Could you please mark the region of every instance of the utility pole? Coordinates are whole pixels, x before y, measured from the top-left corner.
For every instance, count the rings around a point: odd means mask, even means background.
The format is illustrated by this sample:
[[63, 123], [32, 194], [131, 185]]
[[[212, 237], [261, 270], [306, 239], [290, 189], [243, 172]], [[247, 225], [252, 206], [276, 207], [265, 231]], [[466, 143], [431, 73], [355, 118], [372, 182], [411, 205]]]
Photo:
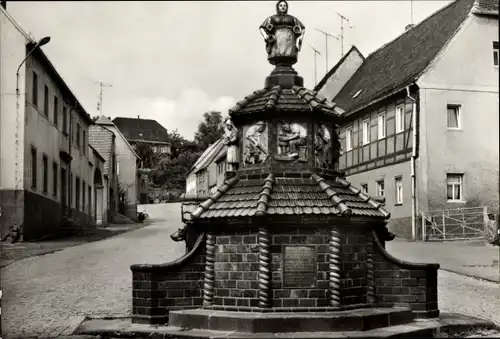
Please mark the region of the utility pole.
[[347, 23], [349, 28], [353, 28], [353, 27], [350, 23], [349, 19], [338, 12], [330, 8], [330, 10], [334, 12], [341, 17], [341, 32], [340, 36], [341, 40], [341, 57], [345, 56], [344, 55], [344, 21]]
[[315, 54], [314, 55], [314, 73], [315, 87], [317, 84], [317, 74], [316, 59], [317, 55], [321, 55], [322, 54], [311, 45], [308, 46], [313, 50]]
[[328, 33], [323, 31], [319, 29], [315, 29], [319, 32], [325, 35], [325, 39], [326, 57], [325, 55], [326, 61], [326, 72], [327, 74], [329, 70], [328, 65], [328, 37], [334, 38], [337, 40], [339, 40], [339, 37]]

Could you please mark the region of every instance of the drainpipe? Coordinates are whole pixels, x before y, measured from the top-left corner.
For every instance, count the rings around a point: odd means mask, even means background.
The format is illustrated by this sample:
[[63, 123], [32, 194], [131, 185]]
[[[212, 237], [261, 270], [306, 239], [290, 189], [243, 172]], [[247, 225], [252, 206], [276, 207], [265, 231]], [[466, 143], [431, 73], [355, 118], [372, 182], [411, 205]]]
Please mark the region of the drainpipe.
[[412, 102], [412, 144], [411, 167], [411, 208], [412, 212], [411, 216], [412, 228], [412, 240], [416, 240], [416, 212], [417, 208], [416, 203], [416, 173], [415, 169], [416, 147], [417, 132], [416, 129], [416, 119], [417, 107], [416, 99], [410, 95], [410, 86], [406, 87], [407, 96]]
[[72, 193], [72, 177], [71, 168], [72, 160], [71, 156], [72, 152], [72, 147], [73, 127], [73, 123], [72, 125], [73, 119], [72, 120], [73, 115], [73, 111], [76, 110], [77, 104], [75, 99], [74, 105], [69, 111], [69, 136], [68, 134], [69, 147], [68, 154], [69, 152], [70, 159], [68, 163], [68, 175], [67, 173], [68, 179], [68, 218], [71, 217]]

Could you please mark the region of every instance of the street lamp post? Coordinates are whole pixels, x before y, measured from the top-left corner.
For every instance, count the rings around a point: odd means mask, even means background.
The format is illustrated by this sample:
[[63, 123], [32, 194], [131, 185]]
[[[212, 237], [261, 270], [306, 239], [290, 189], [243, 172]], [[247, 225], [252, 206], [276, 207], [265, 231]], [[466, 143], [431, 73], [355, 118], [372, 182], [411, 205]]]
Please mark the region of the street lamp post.
[[19, 114], [20, 100], [19, 77], [20, 77], [19, 72], [21, 67], [26, 61], [31, 54], [38, 48], [46, 44], [50, 41], [50, 37], [47, 36], [39, 40], [31, 50], [27, 54], [16, 70], [16, 123], [15, 144], [16, 144], [15, 148], [16, 152], [15, 173], [15, 188], [18, 189], [19, 187], [18, 183], [19, 179], [18, 178], [19, 156], [19, 131], [20, 127]]

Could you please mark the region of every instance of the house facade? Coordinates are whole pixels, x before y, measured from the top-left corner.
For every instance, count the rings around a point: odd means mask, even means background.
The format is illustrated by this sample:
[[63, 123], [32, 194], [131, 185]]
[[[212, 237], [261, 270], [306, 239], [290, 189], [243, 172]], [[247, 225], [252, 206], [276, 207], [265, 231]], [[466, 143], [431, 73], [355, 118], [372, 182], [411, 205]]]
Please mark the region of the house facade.
[[105, 160], [105, 165], [102, 172], [103, 180], [103, 188], [105, 191], [108, 198], [105, 203], [106, 208], [101, 218], [98, 222], [99, 224], [112, 222], [114, 217], [118, 210], [118, 183], [116, 159], [116, 145], [115, 136], [113, 132], [106, 128], [106, 125], [110, 120], [104, 117], [100, 117], [89, 129], [89, 141], [93, 148], [94, 148], [102, 155]]
[[[94, 227], [96, 214], [95, 193], [95, 179], [104, 164], [103, 157], [90, 147], [88, 141], [89, 130], [92, 120], [55, 68], [40, 48], [34, 48], [36, 43], [22, 29], [4, 8], [0, 8], [1, 32], [1, 84], [0, 151], [1, 155], [0, 184], [0, 199], [3, 210], [1, 218], [1, 233], [3, 238], [17, 225], [21, 225], [21, 240], [31, 240], [57, 234], [69, 224], [83, 228]], [[19, 77], [16, 77], [16, 71], [19, 66]]]
[[119, 212], [133, 220], [137, 220], [137, 214], [138, 192], [137, 186], [138, 174], [138, 164], [140, 159], [125, 137], [113, 122], [110, 121], [106, 122], [102, 121], [107, 118], [103, 116], [101, 122], [106, 128], [113, 132], [115, 136], [116, 154], [116, 160], [119, 197]]
[[[416, 239], [420, 234], [419, 212], [486, 206], [496, 211], [498, 207], [499, 189], [498, 44], [498, 1], [484, 0], [457, 0], [432, 15], [414, 27], [410, 27], [400, 36], [365, 58], [352, 57], [349, 65], [344, 58], [317, 86], [319, 93], [335, 102], [345, 110], [340, 136], [343, 150], [339, 166], [353, 184], [362, 187], [369, 195], [384, 196], [386, 208], [393, 214], [389, 228], [399, 236]], [[350, 50], [351, 57], [358, 52]]]
[[227, 147], [224, 143], [224, 139], [221, 138], [207, 148], [198, 159], [188, 173], [186, 179], [186, 189], [185, 196], [194, 198], [207, 196], [215, 191], [223, 182], [224, 174], [226, 170], [225, 165], [220, 165], [225, 163], [225, 155], [227, 151]]

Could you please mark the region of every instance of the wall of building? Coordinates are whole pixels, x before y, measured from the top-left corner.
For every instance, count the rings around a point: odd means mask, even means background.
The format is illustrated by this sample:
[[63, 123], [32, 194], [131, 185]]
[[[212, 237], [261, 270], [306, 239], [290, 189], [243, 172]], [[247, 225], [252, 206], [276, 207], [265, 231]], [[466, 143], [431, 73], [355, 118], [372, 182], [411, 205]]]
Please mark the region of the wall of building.
[[[368, 195], [378, 197], [377, 186], [377, 181], [383, 181], [384, 185], [385, 209], [392, 214], [388, 226], [390, 231], [401, 237], [411, 238], [411, 167], [409, 161], [403, 162], [363, 172], [346, 177], [356, 188], [360, 188], [366, 184], [368, 188]], [[403, 185], [403, 200], [402, 204], [396, 204], [396, 178], [401, 176]]]
[[334, 98], [339, 92], [342, 88], [361, 65], [363, 63], [363, 59], [357, 50], [353, 49], [345, 58], [343, 62], [339, 66], [335, 72], [330, 76], [323, 87], [319, 90], [318, 94], [329, 99]]
[[[88, 131], [89, 121], [81, 116], [82, 111], [74, 109], [75, 103], [70, 100], [56, 81], [53, 74], [33, 55], [26, 60], [27, 70], [25, 91], [26, 91], [24, 160], [25, 219], [24, 226], [26, 239], [34, 238], [56, 232], [61, 224], [63, 211], [61, 203], [67, 192], [61, 190], [62, 175], [61, 168], [66, 168], [66, 173], [71, 172], [71, 196], [65, 201], [71, 205], [71, 219], [82, 225], [88, 225], [93, 223], [88, 206], [88, 186], [92, 187], [93, 181], [93, 170], [89, 162]], [[71, 154], [72, 159], [70, 169], [60, 155], [60, 150]], [[32, 155], [32, 151], [36, 151], [36, 185], [34, 179]], [[34, 73], [37, 78], [37, 95], [34, 94]], [[45, 93], [46, 86], [48, 90], [48, 95], [46, 100]], [[46, 183], [43, 177], [46, 169]], [[47, 162], [45, 171], [44, 158]], [[70, 137], [72, 138], [70, 151]]]
[[[492, 41], [498, 41], [498, 18], [491, 18], [472, 16], [449, 44], [444, 52], [419, 81], [420, 93], [421, 136], [422, 134], [420, 168], [419, 174], [427, 190], [420, 200], [424, 199], [422, 206], [427, 210], [498, 205], [499, 194], [498, 190], [499, 184], [499, 117], [498, 113], [499, 101], [499, 90], [498, 67], [493, 65], [493, 56]], [[450, 203], [447, 201], [446, 180], [447, 173], [463, 174], [463, 201]], [[447, 128], [447, 108], [449, 104], [460, 105], [461, 129], [453, 130]]]
[[18, 111], [16, 115], [16, 71], [25, 56], [27, 39], [25, 35], [18, 29], [5, 11], [0, 8], [0, 140], [0, 206], [2, 210], [0, 215], [1, 237], [5, 236], [11, 226], [22, 224], [24, 219], [24, 212], [22, 207], [24, 203], [24, 195], [22, 191], [24, 178], [23, 174], [24, 150], [24, 131], [23, 124], [25, 112], [25, 108], [23, 104], [25, 95], [25, 63], [19, 70], [19, 85], [20, 91]]
[[196, 183], [197, 196], [205, 196], [209, 194], [209, 185], [208, 187], [209, 181], [209, 173], [207, 169], [204, 169], [200, 171], [196, 174], [197, 185]]
[[116, 153], [118, 182], [120, 189], [126, 191], [126, 199], [124, 215], [134, 220], [137, 218], [137, 158], [125, 139], [115, 126], [108, 126], [115, 134]]
[[195, 173], [191, 173], [187, 176], [186, 181], [186, 196], [196, 196], [197, 192], [196, 186], [197, 184], [197, 178]]
[[[412, 149], [412, 128], [411, 123], [412, 105], [412, 101], [406, 97], [406, 94], [402, 92], [363, 111], [355, 114], [351, 117], [348, 117], [341, 127], [339, 135], [343, 152], [339, 160], [339, 169], [349, 175], [400, 162], [406, 161], [410, 158]], [[403, 106], [405, 111], [405, 115], [404, 128], [403, 132], [396, 133], [396, 107]], [[379, 114], [385, 112], [386, 122], [386, 137], [382, 138], [378, 138], [378, 118]], [[370, 126], [369, 132], [369, 143], [363, 146], [363, 122], [368, 118]], [[352, 128], [352, 150], [346, 149], [346, 128]]]

